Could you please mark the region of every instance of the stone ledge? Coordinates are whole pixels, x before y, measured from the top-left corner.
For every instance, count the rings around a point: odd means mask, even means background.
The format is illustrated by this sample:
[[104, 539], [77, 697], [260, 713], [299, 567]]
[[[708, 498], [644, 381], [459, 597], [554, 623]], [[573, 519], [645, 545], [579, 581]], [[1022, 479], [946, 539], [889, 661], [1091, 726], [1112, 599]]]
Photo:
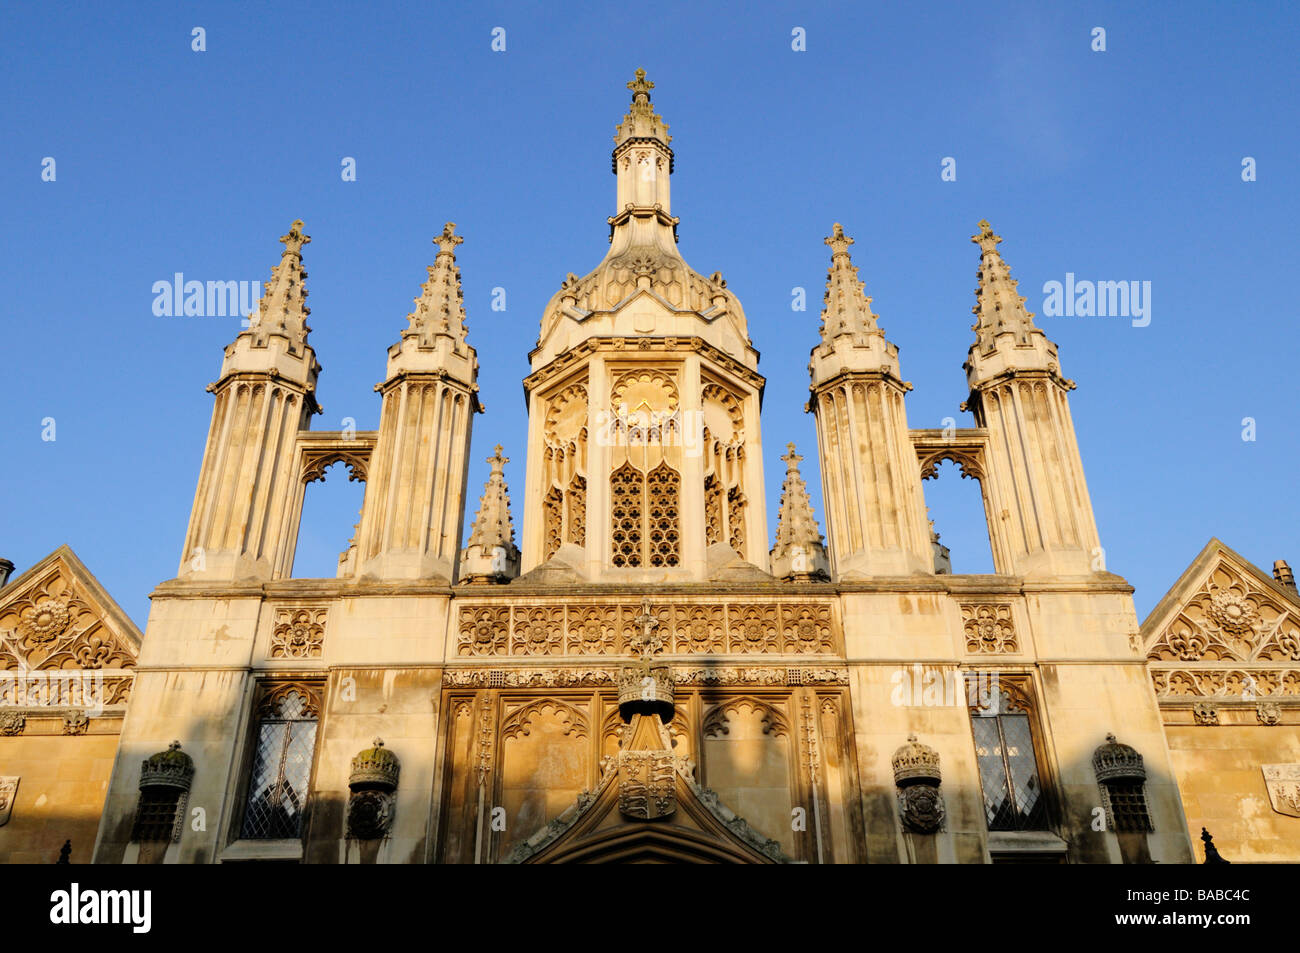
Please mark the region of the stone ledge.
[[301, 840], [295, 839], [269, 839], [267, 840], [238, 840], [233, 842], [222, 851], [220, 857], [220, 863], [231, 863], [261, 861], [283, 861], [302, 862], [304, 850]]

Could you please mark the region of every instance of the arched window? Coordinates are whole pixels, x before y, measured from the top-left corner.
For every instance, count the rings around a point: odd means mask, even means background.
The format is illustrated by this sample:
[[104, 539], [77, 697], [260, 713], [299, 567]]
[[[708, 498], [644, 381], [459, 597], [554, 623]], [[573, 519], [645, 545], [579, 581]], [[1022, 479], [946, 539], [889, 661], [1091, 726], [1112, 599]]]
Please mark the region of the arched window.
[[971, 709], [972, 726], [987, 823], [989, 831], [1043, 830], [1048, 827], [1047, 803], [1035, 749], [1031, 713], [1027, 700], [1018, 694], [999, 687], [995, 697], [996, 704]]
[[288, 839], [301, 837], [311, 775], [319, 714], [319, 702], [314, 692], [305, 686], [295, 684], [273, 687], [265, 693], [259, 707], [241, 837], [247, 839]]
[[628, 463], [611, 473], [611, 500], [612, 562], [617, 567], [676, 567], [680, 559], [679, 504], [680, 476], [664, 462], [644, 476]]

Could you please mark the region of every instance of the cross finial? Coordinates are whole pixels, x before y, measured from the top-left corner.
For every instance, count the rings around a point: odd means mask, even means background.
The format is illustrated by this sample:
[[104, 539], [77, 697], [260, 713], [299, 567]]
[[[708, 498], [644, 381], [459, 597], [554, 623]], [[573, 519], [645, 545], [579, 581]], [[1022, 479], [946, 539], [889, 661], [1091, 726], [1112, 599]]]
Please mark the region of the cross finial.
[[992, 231], [991, 224], [986, 220], [982, 220], [977, 224], [980, 231], [978, 235], [970, 237], [972, 242], [978, 244], [983, 252], [989, 252], [996, 251], [996, 247], [1003, 239]]
[[178, 739], [170, 743], [168, 747], [170, 751], [175, 751], [181, 749], [181, 744]]
[[643, 94], [648, 102], [649, 100], [649, 90], [653, 89], [655, 84], [646, 80], [646, 71], [642, 68], [638, 68], [635, 72], [635, 80], [626, 84], [628, 89], [633, 92], [633, 97], [634, 101]]
[[285, 245], [285, 253], [300, 256], [302, 247], [311, 242], [311, 238], [303, 233], [304, 222], [296, 219], [291, 225], [290, 231], [278, 240]]
[[635, 632], [630, 640], [630, 646], [636, 654], [644, 658], [653, 654], [663, 648], [663, 635], [657, 632], [661, 624], [660, 619], [651, 612], [651, 607], [648, 599], [643, 599], [640, 614], [633, 619], [634, 623], [639, 627], [640, 632]]
[[855, 243], [851, 237], [846, 236], [840, 223], [834, 223], [832, 236], [825, 238], [824, 243], [832, 248], [833, 256], [843, 254], [847, 255], [849, 246]]
[[432, 240], [439, 246], [438, 256], [447, 255], [454, 256], [456, 247], [464, 241], [463, 237], [454, 234], [455, 223], [447, 222], [441, 235]]
[[510, 459], [503, 456], [503, 445], [497, 444], [494, 449], [494, 456], [487, 459], [487, 462], [491, 465], [494, 472], [500, 472]]
[[787, 454], [780, 458], [787, 463], [788, 470], [795, 470], [798, 463], [803, 459], [802, 455], [797, 455], [795, 445], [792, 441], [787, 444]]
[[373, 746], [377, 748], [383, 747], [385, 743], [381, 737], [375, 737], [373, 740]]

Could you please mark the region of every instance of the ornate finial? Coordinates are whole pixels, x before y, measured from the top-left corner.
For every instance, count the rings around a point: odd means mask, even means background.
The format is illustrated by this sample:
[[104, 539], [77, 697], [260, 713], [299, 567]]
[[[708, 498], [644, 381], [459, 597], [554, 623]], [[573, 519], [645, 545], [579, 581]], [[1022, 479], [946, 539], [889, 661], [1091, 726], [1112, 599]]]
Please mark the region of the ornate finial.
[[832, 235], [823, 240], [833, 251], [823, 300], [822, 321], [820, 333], [823, 342], [828, 343], [835, 338], [847, 335], [859, 341], [866, 335], [884, 336], [878, 325], [877, 317], [871, 310], [871, 297], [866, 295], [864, 282], [860, 280], [857, 267], [853, 263], [848, 249], [855, 241], [846, 235], [840, 223], [834, 223]]
[[907, 739], [909, 743], [913, 743], [917, 741], [918, 737], [915, 732], [910, 732]]
[[832, 248], [833, 257], [843, 254], [847, 256], [849, 246], [855, 243], [854, 239], [845, 235], [841, 224], [837, 222], [833, 224], [833, 232], [832, 236], [825, 238], [824, 243]]
[[415, 310], [407, 316], [409, 327], [402, 332], [404, 337], [417, 336], [422, 346], [432, 347], [437, 336], [452, 337], [454, 349], [459, 353], [465, 353], [467, 328], [460, 274], [455, 259], [455, 248], [465, 240], [454, 233], [455, 223], [447, 221], [441, 234], [432, 240], [439, 247], [433, 265], [427, 268], [428, 279], [421, 285], [421, 295], [414, 299]]
[[477, 583], [505, 583], [518, 576], [519, 553], [514, 541], [514, 530], [503, 466], [510, 461], [503, 454], [503, 445], [496, 444], [493, 456], [486, 458], [490, 471], [465, 549], [461, 552], [459, 573], [462, 581]]
[[377, 748], [383, 747], [385, 743], [383, 739], [379, 737], [373, 738], [373, 746]]
[[635, 103], [637, 98], [644, 95], [646, 100], [649, 101], [649, 91], [654, 88], [655, 84], [646, 80], [646, 72], [644, 68], [638, 68], [635, 72], [635, 80], [626, 84], [627, 88], [633, 93], [633, 99]]
[[787, 446], [787, 454], [781, 458], [787, 465], [787, 473], [782, 488], [777, 521], [775, 544], [770, 553], [772, 574], [782, 579], [795, 580], [829, 579], [829, 564], [820, 530], [807, 493], [806, 485], [797, 465], [804, 458], [796, 453], [795, 444], [791, 441]]
[[633, 633], [629, 641], [629, 646], [635, 654], [643, 658], [650, 656], [663, 649], [665, 636], [658, 631], [661, 625], [661, 620], [651, 612], [651, 607], [648, 599], [643, 599], [640, 612], [633, 620], [640, 630]]
[[303, 233], [304, 222], [300, 220], [294, 220], [288, 233], [278, 240], [286, 246], [285, 253], [300, 256], [302, 247], [311, 242], [311, 238]]
[[1212, 842], [1212, 835], [1210, 835], [1204, 826], [1200, 836], [1204, 844], [1205, 858], [1203, 864], [1230, 864], [1231, 862], [1223, 858], [1219, 853], [1216, 847]]
[[1113, 744], [1117, 743], [1116, 735], [1112, 732], [1108, 732], [1106, 736], [1106, 740], [1108, 744]]
[[179, 750], [182, 746], [179, 740], [175, 740], [169, 744], [168, 749], [170, 751], [174, 751]]
[[455, 254], [455, 248], [464, 242], [463, 236], [454, 235], [455, 223], [447, 222], [441, 235], [433, 239], [433, 242], [439, 246], [438, 256]]
[[257, 311], [248, 316], [246, 334], [263, 343], [271, 335], [282, 336], [290, 341], [290, 351], [294, 352], [306, 345], [309, 328], [305, 323], [312, 310], [305, 303], [308, 293], [304, 283], [308, 275], [302, 264], [302, 247], [312, 240], [302, 232], [303, 221], [295, 220], [288, 233], [278, 240], [285, 245], [280, 262], [271, 269], [271, 281], [263, 283], [263, 293], [258, 302]]
[[658, 139], [665, 147], [672, 141], [667, 132], [669, 126], [662, 121], [662, 117], [656, 114], [651, 103], [649, 91], [654, 88], [655, 84], [645, 79], [645, 69], [637, 68], [635, 81], [627, 83], [627, 88], [634, 94], [628, 113], [617, 127], [615, 137], [616, 149], [630, 140]]
[[981, 246], [982, 251], [988, 252], [996, 250], [997, 244], [1001, 243], [1003, 239], [992, 231], [991, 224], [986, 220], [982, 220], [977, 224], [980, 230], [979, 234], [971, 237], [971, 241]]

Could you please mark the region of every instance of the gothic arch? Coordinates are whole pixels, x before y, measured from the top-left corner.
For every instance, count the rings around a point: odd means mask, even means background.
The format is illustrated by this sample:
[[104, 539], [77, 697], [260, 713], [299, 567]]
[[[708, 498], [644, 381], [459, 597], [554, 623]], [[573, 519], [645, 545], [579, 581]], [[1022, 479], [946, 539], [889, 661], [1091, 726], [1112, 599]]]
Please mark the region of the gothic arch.
[[533, 717], [550, 710], [558, 714], [565, 725], [563, 733], [576, 739], [587, 738], [588, 720], [586, 715], [576, 707], [558, 698], [545, 697], [530, 702], [511, 712], [502, 723], [501, 740], [517, 739], [521, 735], [528, 736]]

